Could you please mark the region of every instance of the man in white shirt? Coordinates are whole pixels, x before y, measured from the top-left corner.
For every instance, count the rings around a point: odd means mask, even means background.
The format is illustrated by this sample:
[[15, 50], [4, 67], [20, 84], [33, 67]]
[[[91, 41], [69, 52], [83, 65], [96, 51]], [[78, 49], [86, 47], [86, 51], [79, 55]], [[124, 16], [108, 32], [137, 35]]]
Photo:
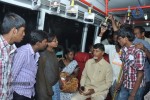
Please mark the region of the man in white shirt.
[[[117, 33], [116, 31], [113, 35], [113, 37], [114, 45], [104, 45], [105, 49], [105, 53], [109, 55], [109, 60], [113, 70], [113, 80], [111, 90], [111, 95], [114, 96], [114, 89], [116, 85], [116, 84], [119, 80], [119, 77], [122, 70], [122, 61], [120, 59], [121, 52], [120, 50], [121, 46], [118, 44], [117, 43]], [[101, 31], [99, 35], [99, 36], [96, 37], [95, 44], [98, 43], [102, 42], [101, 41], [101, 38], [107, 29], [106, 27], [101, 26]]]
[[105, 100], [105, 99], [107, 95], [112, 82], [112, 76], [113, 76], [112, 72], [112, 68], [108, 62], [103, 59], [103, 55], [105, 50], [103, 44], [98, 43], [93, 46], [94, 49], [93, 52], [94, 57], [93, 58], [88, 60], [86, 63], [84, 70], [83, 70], [81, 79], [80, 84], [81, 86], [78, 93], [74, 96], [73, 96], [71, 100], [85, 100], [90, 97], [91, 97], [91, 100]]

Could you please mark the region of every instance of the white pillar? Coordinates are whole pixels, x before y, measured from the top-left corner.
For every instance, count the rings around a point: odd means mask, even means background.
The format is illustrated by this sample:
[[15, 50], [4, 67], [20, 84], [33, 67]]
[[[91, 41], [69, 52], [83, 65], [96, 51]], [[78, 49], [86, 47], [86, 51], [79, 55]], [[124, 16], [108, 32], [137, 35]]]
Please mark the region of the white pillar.
[[99, 27], [97, 26], [95, 26], [95, 30], [94, 34], [93, 45], [95, 41], [95, 40], [99, 33]]
[[41, 10], [39, 13], [38, 24], [38, 28], [39, 30], [43, 30], [44, 28], [45, 17], [45, 13], [46, 14], [44, 10]]
[[84, 29], [83, 27], [82, 39], [81, 52], [84, 52], [85, 50], [86, 42], [88, 29], [88, 24], [85, 24]]

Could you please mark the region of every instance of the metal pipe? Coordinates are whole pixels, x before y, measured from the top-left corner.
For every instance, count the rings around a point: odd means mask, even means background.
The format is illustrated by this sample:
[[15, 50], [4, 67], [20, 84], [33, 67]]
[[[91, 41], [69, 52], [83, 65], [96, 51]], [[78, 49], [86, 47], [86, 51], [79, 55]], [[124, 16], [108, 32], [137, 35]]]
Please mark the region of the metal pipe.
[[84, 28], [83, 29], [82, 38], [81, 51], [82, 52], [86, 51], [85, 50], [86, 44], [87, 35], [88, 31], [88, 24], [85, 24]]
[[95, 26], [95, 30], [94, 35], [93, 44], [94, 44], [99, 32], [99, 28], [101, 28], [99, 26]]
[[45, 16], [46, 15], [44, 10], [41, 10], [39, 17], [40, 16], [38, 19], [38, 28], [39, 30], [43, 30], [44, 28]]
[[150, 20], [142, 20], [138, 21], [134, 21], [135, 24], [146, 23], [150, 23]]
[[[111, 8], [113, 9], [109, 9], [108, 12], [113, 12], [124, 11], [128, 10], [128, 8]], [[140, 6], [141, 10], [142, 9], [150, 8], [150, 5], [145, 5], [147, 6]], [[135, 7], [131, 7], [130, 9], [133, 10], [137, 8], [138, 7], [133, 6]]]
[[[95, 6], [93, 6], [93, 9], [104, 15], [105, 15], [107, 14]], [[89, 6], [90, 6], [92, 5], [88, 2], [84, 0], [81, 0], [79, 1]]]
[[108, 0], [105, 0], [105, 13], [107, 17], [108, 14]]

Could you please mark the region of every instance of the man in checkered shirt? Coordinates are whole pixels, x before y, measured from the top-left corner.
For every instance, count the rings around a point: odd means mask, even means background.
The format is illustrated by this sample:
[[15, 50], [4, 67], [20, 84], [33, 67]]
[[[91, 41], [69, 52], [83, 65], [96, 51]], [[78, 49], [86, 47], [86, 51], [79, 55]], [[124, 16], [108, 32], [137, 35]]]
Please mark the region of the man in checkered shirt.
[[142, 100], [142, 98], [144, 90], [144, 68], [146, 56], [144, 52], [140, 49], [137, 49], [134, 44], [133, 46], [133, 41], [135, 38], [133, 32], [132, 34], [132, 29], [131, 29], [128, 27], [124, 27], [119, 30], [118, 39], [119, 44], [123, 47], [122, 50], [121, 61], [122, 59], [123, 65], [123, 74], [121, 80], [116, 89], [118, 90], [120, 86], [121, 88], [120, 92], [118, 96], [118, 100]]
[[11, 86], [12, 82], [11, 71], [13, 59], [16, 48], [15, 44], [13, 43], [20, 42], [22, 40], [25, 34], [24, 29], [25, 31], [25, 20], [18, 15], [13, 13], [10, 13], [6, 14], [3, 20], [2, 25], [2, 29], [0, 35], [0, 100], [10, 100], [12, 99], [11, 90], [12, 90]]

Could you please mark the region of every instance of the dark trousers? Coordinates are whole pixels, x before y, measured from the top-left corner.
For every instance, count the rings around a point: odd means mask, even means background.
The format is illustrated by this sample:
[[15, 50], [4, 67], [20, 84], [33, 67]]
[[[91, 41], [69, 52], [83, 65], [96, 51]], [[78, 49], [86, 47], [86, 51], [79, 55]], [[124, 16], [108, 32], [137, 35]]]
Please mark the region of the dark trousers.
[[34, 98], [33, 97], [29, 98], [22, 95], [20, 95], [15, 92], [13, 94], [13, 100], [34, 100]]

